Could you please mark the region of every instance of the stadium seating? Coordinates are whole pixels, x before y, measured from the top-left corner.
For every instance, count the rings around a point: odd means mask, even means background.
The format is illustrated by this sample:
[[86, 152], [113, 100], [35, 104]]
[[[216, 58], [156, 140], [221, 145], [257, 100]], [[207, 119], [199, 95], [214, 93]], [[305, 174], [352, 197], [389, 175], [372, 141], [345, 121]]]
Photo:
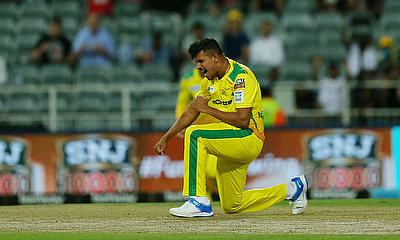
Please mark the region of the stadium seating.
[[[61, 17], [65, 34], [72, 40], [79, 29], [84, 25], [86, 12], [85, 0], [31, 0], [0, 2], [0, 56], [6, 60], [8, 69], [7, 85], [13, 86], [34, 85], [32, 92], [24, 96], [15, 91], [0, 94], [0, 112], [19, 113], [23, 112], [32, 113], [49, 110], [49, 93], [44, 91], [35, 92], [35, 88], [57, 87], [57, 109], [59, 116], [66, 116], [65, 121], [58, 120], [58, 129], [94, 130], [98, 127], [105, 129], [117, 129], [122, 120], [119, 114], [122, 110], [122, 91], [111, 90], [115, 86], [128, 86], [130, 93], [130, 122], [133, 129], [145, 126], [164, 129], [174, 120], [173, 112], [176, 100], [176, 92], [163, 92], [161, 84], [173, 82], [175, 74], [179, 76], [195, 67], [191, 61], [183, 62], [180, 69], [173, 69], [167, 64], [150, 64], [136, 65], [133, 55], [138, 49], [142, 40], [154, 30], [162, 31], [164, 43], [176, 50], [181, 48], [180, 43], [184, 35], [189, 32], [193, 23], [199, 21], [204, 24], [207, 36], [222, 40], [223, 27], [226, 21], [226, 9], [222, 9], [221, 14], [215, 18], [205, 11], [187, 14], [149, 10], [140, 4], [127, 1], [114, 1], [114, 13], [112, 17], [104, 18], [102, 23], [113, 34], [117, 49], [126, 44], [130, 49], [130, 60], [125, 62], [114, 59], [114, 66], [109, 68], [81, 67], [72, 68], [68, 65], [51, 65], [39, 67], [31, 64], [29, 56], [41, 33], [47, 32], [48, 22], [54, 14]], [[400, 19], [398, 15], [400, 8], [400, 0], [385, 0], [382, 16], [377, 20], [372, 16], [368, 16], [373, 24], [365, 29], [356, 29], [349, 23], [358, 13], [349, 12], [345, 14], [318, 11], [314, 0], [287, 0], [281, 17], [270, 11], [244, 12], [244, 28], [251, 39], [260, 33], [260, 24], [266, 19], [274, 24], [274, 32], [283, 38], [285, 49], [285, 64], [281, 69], [280, 81], [304, 81], [310, 79], [310, 60], [318, 54], [325, 60], [335, 60], [343, 62], [346, 58], [346, 50], [342, 37], [343, 32], [349, 36], [353, 33], [362, 32], [373, 33], [374, 45], [383, 34], [391, 35], [399, 44], [400, 40]], [[250, 66], [263, 87], [268, 83], [268, 65]], [[105, 112], [104, 116], [95, 118], [90, 115], [78, 119], [74, 112], [84, 113], [96, 111]], [[168, 117], [155, 119], [147, 112], [164, 110]], [[147, 83], [154, 84], [159, 91], [150, 93], [140, 87]], [[72, 90], [58, 89], [63, 84], [70, 85]], [[111, 87], [103, 92], [96, 87], [106, 85]], [[89, 84], [96, 84], [95, 89], [91, 92]], [[107, 111], [118, 114], [106, 114]]]
[[72, 82], [72, 73], [70, 67], [67, 65], [63, 64], [57, 65], [59, 64], [56, 64], [52, 65], [44, 65], [42, 69], [43, 79], [43, 83], [46, 84], [71, 84]]
[[10, 84], [20, 85], [21, 84], [40, 84], [42, 81], [42, 76], [40, 72], [36, 66], [34, 65], [19, 65], [14, 68], [8, 82]]
[[110, 83], [112, 75], [112, 69], [108, 67], [93, 67], [87, 66], [89, 67], [80, 67], [77, 71], [77, 82], [81, 84], [84, 83], [106, 83], [104, 84]]

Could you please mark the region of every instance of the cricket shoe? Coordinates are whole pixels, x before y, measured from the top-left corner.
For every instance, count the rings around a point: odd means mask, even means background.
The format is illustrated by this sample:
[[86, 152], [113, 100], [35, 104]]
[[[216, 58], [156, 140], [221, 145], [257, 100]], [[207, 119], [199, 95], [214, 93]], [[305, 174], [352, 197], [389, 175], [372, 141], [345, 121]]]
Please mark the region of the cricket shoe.
[[291, 178], [290, 183], [296, 186], [296, 191], [292, 196], [290, 200], [290, 205], [292, 205], [292, 214], [296, 215], [299, 214], [303, 213], [305, 209], [307, 206], [307, 201], [306, 194], [308, 187], [308, 183], [307, 178], [303, 175]]
[[209, 217], [213, 216], [213, 213], [211, 204], [207, 205], [203, 204], [199, 202], [193, 198], [189, 198], [181, 207], [173, 208], [169, 209], [169, 213], [174, 216], [187, 218], [200, 217]]

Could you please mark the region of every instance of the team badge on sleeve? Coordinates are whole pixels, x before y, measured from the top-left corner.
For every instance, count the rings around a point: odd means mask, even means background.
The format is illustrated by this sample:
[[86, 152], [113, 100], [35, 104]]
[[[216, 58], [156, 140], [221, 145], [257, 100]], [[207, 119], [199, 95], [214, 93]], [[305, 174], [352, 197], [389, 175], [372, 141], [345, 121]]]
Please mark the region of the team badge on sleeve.
[[246, 88], [245, 87], [245, 80], [242, 78], [238, 79], [235, 81], [234, 89]]
[[238, 90], [240, 91], [235, 91], [234, 94], [234, 99], [235, 103], [243, 103], [244, 101], [244, 91], [242, 90]]

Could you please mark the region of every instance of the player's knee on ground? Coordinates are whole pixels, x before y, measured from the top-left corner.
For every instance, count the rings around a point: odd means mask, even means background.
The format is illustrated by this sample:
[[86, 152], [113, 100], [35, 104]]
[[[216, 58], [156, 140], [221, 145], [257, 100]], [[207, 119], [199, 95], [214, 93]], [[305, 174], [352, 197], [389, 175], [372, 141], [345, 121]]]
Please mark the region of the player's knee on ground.
[[231, 201], [229, 202], [224, 202], [222, 203], [221, 201], [221, 206], [224, 212], [229, 214], [230, 213], [234, 213], [238, 212], [239, 206], [240, 208], [240, 203], [236, 202], [231, 202]]

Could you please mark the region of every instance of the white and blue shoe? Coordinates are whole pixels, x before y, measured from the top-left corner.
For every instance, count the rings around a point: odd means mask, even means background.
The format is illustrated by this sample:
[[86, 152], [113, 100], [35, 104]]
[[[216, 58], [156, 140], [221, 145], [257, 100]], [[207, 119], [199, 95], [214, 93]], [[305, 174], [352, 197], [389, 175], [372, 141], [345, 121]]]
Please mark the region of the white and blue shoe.
[[181, 207], [173, 208], [169, 209], [169, 213], [174, 216], [187, 218], [200, 217], [209, 217], [213, 216], [214, 213], [213, 213], [211, 204], [207, 205], [203, 204], [199, 202], [193, 198], [189, 198]]
[[290, 183], [294, 185], [295, 185], [296, 190], [289, 200], [291, 205], [292, 205], [292, 214], [296, 215], [299, 214], [303, 213], [305, 209], [307, 206], [307, 201], [306, 194], [308, 187], [308, 183], [307, 178], [303, 175], [291, 178]]

